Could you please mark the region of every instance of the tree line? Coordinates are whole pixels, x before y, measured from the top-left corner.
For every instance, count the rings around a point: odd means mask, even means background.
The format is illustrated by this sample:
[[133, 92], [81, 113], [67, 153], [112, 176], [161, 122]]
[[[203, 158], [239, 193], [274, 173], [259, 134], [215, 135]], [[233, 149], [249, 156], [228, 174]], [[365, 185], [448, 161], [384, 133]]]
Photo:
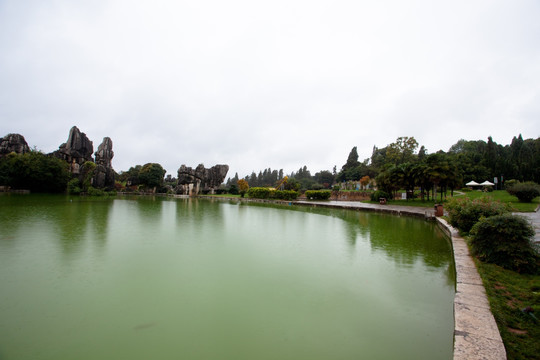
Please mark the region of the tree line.
[[[480, 140], [469, 141], [461, 139], [447, 151], [440, 150], [431, 154], [424, 146], [420, 146], [414, 137], [400, 137], [394, 142], [382, 148], [374, 146], [371, 156], [360, 162], [357, 147], [353, 147], [348, 156], [345, 163], [338, 172], [335, 165], [332, 170], [324, 170], [312, 175], [305, 165], [298, 170], [288, 175], [288, 187], [294, 190], [329, 189], [335, 184], [350, 181], [358, 182], [365, 185], [375, 183], [378, 188], [390, 193], [402, 188], [412, 193], [415, 188], [420, 188], [422, 196], [434, 196], [437, 188], [443, 192], [463, 187], [465, 183], [474, 180], [480, 182], [487, 180], [493, 182], [496, 178], [498, 188], [502, 188], [506, 180], [529, 181], [540, 182], [540, 138], [523, 140], [521, 134], [513, 137], [511, 144], [505, 146], [496, 143], [490, 135], [486, 141]], [[283, 170], [273, 170], [269, 168], [258, 173], [254, 172], [244, 178], [251, 187], [275, 186], [278, 181], [283, 178]], [[236, 173], [233, 178], [229, 178], [227, 182], [228, 187], [237, 183], [240, 177]]]
[[[431, 154], [412, 137], [400, 137], [394, 142], [382, 148], [374, 146], [370, 157], [360, 162], [357, 148], [353, 147], [339, 171], [335, 165], [332, 170], [323, 170], [312, 175], [305, 165], [286, 175], [282, 169], [278, 170], [267, 168], [256, 173], [255, 171], [243, 178], [251, 187], [275, 187], [287, 175], [287, 183], [281, 183], [283, 190], [308, 190], [329, 189], [338, 184], [350, 181], [357, 182], [366, 187], [370, 183], [387, 192], [394, 192], [399, 189], [412, 190], [420, 188], [422, 196], [434, 196], [433, 190], [437, 188], [443, 192], [463, 187], [466, 182], [473, 180], [481, 182], [486, 180], [493, 181], [496, 177], [500, 188], [508, 180], [540, 182], [540, 138], [524, 140], [521, 135], [514, 137], [509, 145], [499, 145], [490, 137], [485, 141], [481, 140], [469, 141], [461, 139], [446, 152], [441, 150]], [[8, 185], [16, 189], [28, 189], [38, 192], [64, 192], [71, 177], [68, 164], [35, 150], [24, 154], [9, 154], [0, 158], [0, 185]], [[116, 180], [127, 185], [142, 185], [149, 188], [162, 189], [169, 182], [164, 179], [165, 171], [160, 164], [152, 163], [133, 167], [126, 171], [116, 175]], [[234, 177], [227, 179], [226, 188], [235, 187], [240, 179], [237, 172]]]

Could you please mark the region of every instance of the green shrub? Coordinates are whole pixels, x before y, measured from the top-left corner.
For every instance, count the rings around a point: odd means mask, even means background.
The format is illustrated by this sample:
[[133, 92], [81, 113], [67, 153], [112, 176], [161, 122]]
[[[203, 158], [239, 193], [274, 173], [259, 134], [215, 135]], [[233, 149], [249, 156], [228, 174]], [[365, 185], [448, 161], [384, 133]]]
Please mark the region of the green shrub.
[[507, 192], [512, 195], [516, 196], [521, 202], [532, 202], [532, 200], [540, 195], [540, 186], [533, 182], [525, 182], [523, 183], [518, 183], [511, 186], [507, 188]]
[[239, 194], [239, 191], [237, 186], [233, 184], [234, 185], [231, 185], [228, 191], [230, 193], [228, 194], [237, 195]]
[[298, 196], [298, 192], [291, 190], [274, 190], [276, 191], [271, 191], [271, 197], [275, 199], [290, 200], [296, 200]]
[[387, 200], [388, 201], [392, 199], [392, 195], [382, 190], [377, 190], [371, 194], [371, 201], [376, 201], [378, 202], [380, 198], [386, 198]]
[[508, 189], [521, 182], [517, 181], [519, 180], [513, 179], [509, 179], [511, 180], [506, 180], [504, 183], [505, 189]]
[[477, 256], [482, 261], [496, 264], [504, 268], [523, 273], [537, 273], [539, 268], [540, 261], [540, 257], [532, 246], [531, 239], [535, 234], [534, 229], [528, 221], [519, 215], [503, 214], [482, 219], [474, 225], [471, 231], [471, 246], [473, 254]]
[[478, 222], [482, 217], [486, 217], [505, 214], [511, 210], [510, 206], [497, 201], [493, 201], [491, 197], [485, 197], [472, 200], [468, 198], [453, 199], [448, 202], [446, 206], [449, 216], [449, 221], [451, 225], [457, 228], [462, 232], [468, 233], [477, 221]]
[[268, 199], [270, 196], [271, 189], [264, 187], [251, 187], [247, 192], [247, 194], [249, 198]]
[[469, 188], [462, 188], [458, 191], [465, 192], [470, 192], [473, 190]]
[[247, 193], [249, 198], [266, 199], [274, 199], [291, 200], [295, 200], [298, 196], [298, 192], [291, 190], [273, 190], [269, 188], [263, 187], [254, 187], [249, 189]]
[[309, 190], [305, 192], [307, 199], [314, 200], [327, 200], [329, 199], [331, 195], [331, 191], [329, 190]]
[[80, 183], [79, 179], [75, 178], [74, 178], [68, 182], [67, 187], [68, 194], [79, 195], [82, 191], [80, 187]]
[[108, 194], [104, 191], [100, 189], [97, 189], [92, 186], [89, 186], [87, 190], [87, 195], [92, 196], [104, 196]]

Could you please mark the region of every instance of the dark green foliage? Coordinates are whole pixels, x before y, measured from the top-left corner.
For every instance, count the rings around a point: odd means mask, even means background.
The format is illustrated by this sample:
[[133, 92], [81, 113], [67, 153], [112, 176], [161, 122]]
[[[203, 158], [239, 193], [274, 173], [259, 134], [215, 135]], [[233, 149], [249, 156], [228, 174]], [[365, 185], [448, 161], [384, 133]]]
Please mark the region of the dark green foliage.
[[[330, 171], [324, 170], [326, 171], [321, 171], [315, 174], [314, 176], [314, 180], [319, 184], [323, 186], [323, 188], [330, 188], [333, 183], [334, 183], [335, 177]], [[313, 185], [312, 188], [313, 190]]]
[[74, 178], [68, 182], [67, 186], [67, 190], [69, 194], [78, 195], [82, 192], [82, 189], [80, 187], [80, 182], [78, 178]]
[[271, 198], [275, 199], [286, 200], [296, 200], [299, 194], [295, 191], [291, 190], [276, 190], [271, 192]]
[[449, 220], [450, 224], [465, 233], [469, 232], [476, 222], [477, 222], [483, 217], [488, 217], [507, 213], [511, 210], [508, 205], [495, 201], [488, 197], [472, 200], [468, 198], [453, 199], [448, 202], [446, 206], [449, 216]]
[[119, 174], [117, 180], [121, 182], [125, 182], [127, 186], [139, 185], [139, 173], [142, 167], [141, 165], [136, 165], [135, 167], [131, 167], [128, 171], [122, 172], [121, 172], [120, 176]]
[[392, 195], [382, 190], [380, 190], [373, 192], [371, 195], [371, 199], [372, 201], [376, 201], [378, 202], [380, 198], [384, 198], [388, 201], [392, 199]]
[[302, 185], [296, 178], [289, 178], [287, 182], [284, 185], [285, 190], [298, 191], [301, 189]]
[[253, 187], [248, 190], [247, 194], [249, 198], [266, 199], [270, 198], [270, 192], [272, 191], [268, 188], [262, 187]]
[[309, 190], [305, 192], [307, 199], [312, 200], [327, 200], [329, 199], [331, 195], [331, 191], [329, 190]]
[[294, 200], [298, 197], [298, 193], [296, 191], [288, 190], [272, 190], [269, 188], [259, 187], [255, 187], [248, 190], [247, 194], [249, 198], [264, 199], [277, 199], [290, 200]]
[[87, 195], [92, 196], [103, 196], [108, 194], [104, 191], [100, 189], [97, 189], [92, 186], [89, 186], [86, 192]]
[[522, 202], [532, 202], [532, 200], [540, 195], [540, 186], [533, 182], [526, 182], [522, 183], [517, 183], [512, 186], [507, 188], [507, 192], [515, 196]]
[[139, 172], [139, 180], [141, 184], [149, 188], [153, 188], [155, 187], [160, 188], [163, 183], [164, 177], [166, 170], [162, 168], [161, 164], [153, 163], [144, 164]]
[[507, 189], [508, 189], [521, 182], [518, 182], [520, 181], [513, 179], [509, 179], [511, 180], [506, 180], [504, 184], [506, 190]]
[[536, 234], [534, 230], [527, 220], [520, 216], [509, 214], [503, 214], [480, 219], [471, 230], [471, 247], [474, 255], [483, 261], [496, 264], [504, 268], [516, 271], [522, 273], [538, 273], [540, 257], [531, 245], [531, 238]]
[[233, 184], [233, 185], [230, 186], [228, 190], [228, 193], [234, 195], [238, 195], [239, 193], [238, 186]]
[[102, 189], [95, 188], [92, 186], [91, 186], [87, 189], [86, 194], [86, 195], [91, 196], [115, 196], [117, 195], [116, 191], [106, 191]]
[[13, 153], [0, 159], [0, 184], [9, 186], [15, 189], [25, 189], [33, 192], [52, 193], [57, 193], [64, 192], [70, 178], [69, 165], [65, 162], [59, 159], [49, 156], [37, 151], [31, 151], [21, 155]]
[[96, 164], [90, 161], [86, 161], [82, 166], [80, 172], [81, 172], [82, 182], [82, 187], [83, 191], [88, 191], [91, 186], [92, 182], [92, 178], [94, 177], [94, 173], [97, 166]]

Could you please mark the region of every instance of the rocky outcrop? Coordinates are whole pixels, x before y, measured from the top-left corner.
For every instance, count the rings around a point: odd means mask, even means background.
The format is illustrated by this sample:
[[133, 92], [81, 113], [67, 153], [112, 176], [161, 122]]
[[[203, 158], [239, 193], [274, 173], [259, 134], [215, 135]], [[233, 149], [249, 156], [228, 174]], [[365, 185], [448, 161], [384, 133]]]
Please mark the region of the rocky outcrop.
[[216, 165], [211, 168], [205, 168], [203, 164], [199, 164], [195, 169], [182, 165], [178, 170], [178, 180], [177, 193], [188, 195], [196, 195], [201, 192], [212, 193], [223, 183], [229, 169], [229, 165]]
[[[93, 156], [93, 143], [88, 138], [85, 133], [81, 133], [79, 129], [75, 126], [73, 126], [70, 131], [67, 143], [61, 144], [58, 150], [52, 153], [52, 155], [66, 161], [72, 165], [72, 168], [78, 167], [72, 164], [82, 165], [85, 161], [93, 161], [92, 154]], [[74, 170], [71, 171], [75, 173]]]
[[98, 149], [95, 155], [95, 161], [96, 165], [95, 174], [93, 180], [93, 186], [100, 188], [110, 188], [114, 187], [115, 179], [115, 175], [114, 171], [112, 167], [112, 160], [114, 153], [112, 149], [113, 145], [112, 141], [109, 137], [105, 137], [102, 142], [98, 147]]
[[22, 135], [18, 134], [9, 134], [4, 137], [0, 139], [0, 157], [8, 154], [13, 152], [19, 154], [23, 154], [30, 151], [30, 149], [25, 139]]

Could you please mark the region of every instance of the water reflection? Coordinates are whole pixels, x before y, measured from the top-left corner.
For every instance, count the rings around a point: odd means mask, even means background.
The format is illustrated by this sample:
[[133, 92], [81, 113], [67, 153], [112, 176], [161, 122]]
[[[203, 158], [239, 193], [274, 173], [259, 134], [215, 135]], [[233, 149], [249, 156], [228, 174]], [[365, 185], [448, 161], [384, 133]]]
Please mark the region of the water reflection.
[[159, 358], [172, 358], [180, 352], [187, 358], [283, 359], [376, 358], [450, 358], [452, 346], [452, 304], [453, 286], [445, 286], [443, 278], [448, 276], [451, 253], [432, 225], [416, 219], [387, 217], [379, 214], [317, 208], [151, 197], [100, 199], [56, 197], [38, 199], [33, 196], [18, 202], [0, 201], [0, 230], [0, 239], [15, 237], [0, 244], [0, 335], [7, 358], [34, 359], [39, 351], [42, 358], [147, 358], [150, 353]]
[[86, 241], [90, 242], [101, 252], [106, 244], [109, 224], [109, 213], [113, 200], [105, 198], [92, 198], [37, 194], [35, 195], [13, 195], [0, 198], [0, 225], [3, 237], [25, 239], [38, 242], [40, 237], [46, 235], [57, 239], [63, 254], [68, 257], [83, 253]]
[[455, 283], [455, 273], [450, 240], [444, 234], [434, 223], [411, 217], [382, 214], [370, 212], [316, 207], [294, 206], [259, 203], [242, 203], [247, 207], [268, 207], [288, 211], [303, 212], [334, 217], [343, 220], [347, 239], [352, 253], [358, 242], [368, 241], [373, 254], [381, 253], [401, 267], [412, 267], [420, 263], [427, 268], [440, 269], [445, 269], [447, 283], [451, 285]]

